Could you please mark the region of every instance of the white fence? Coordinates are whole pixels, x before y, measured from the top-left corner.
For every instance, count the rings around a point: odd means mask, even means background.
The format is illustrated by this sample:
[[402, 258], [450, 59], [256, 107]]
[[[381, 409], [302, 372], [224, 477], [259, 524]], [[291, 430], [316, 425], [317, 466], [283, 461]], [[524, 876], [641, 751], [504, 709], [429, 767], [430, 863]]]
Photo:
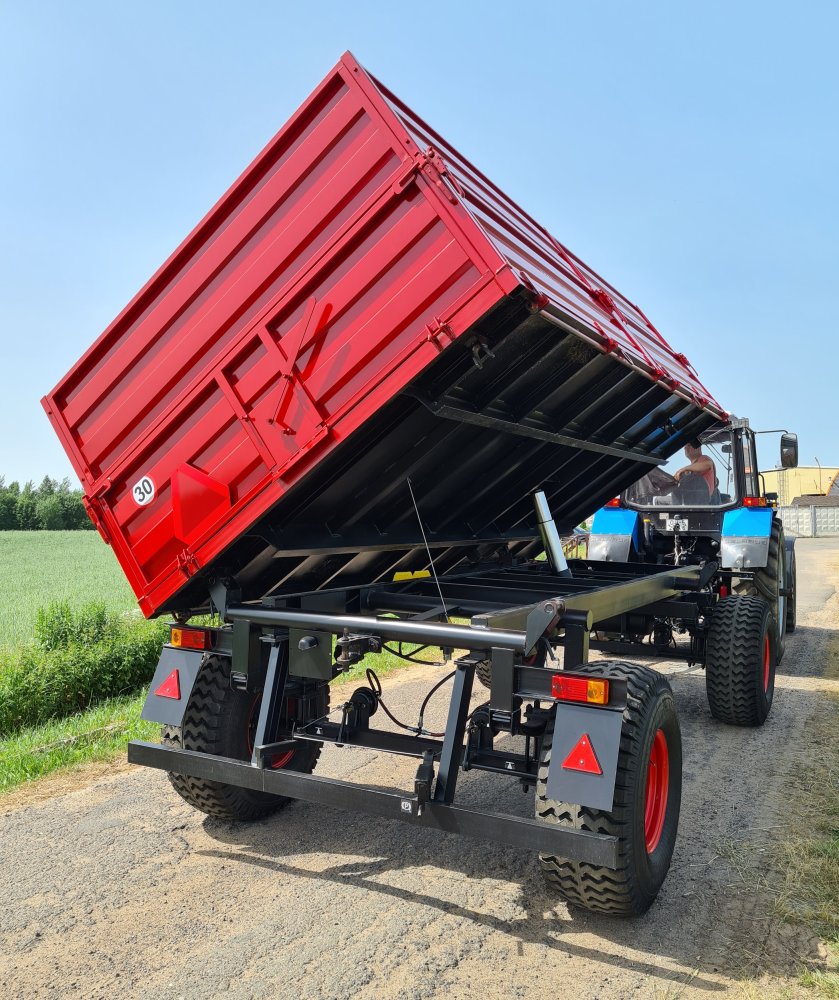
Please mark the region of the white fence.
[[793, 533], [797, 535], [811, 537], [839, 535], [839, 505], [832, 507], [780, 507], [779, 512], [786, 533]]

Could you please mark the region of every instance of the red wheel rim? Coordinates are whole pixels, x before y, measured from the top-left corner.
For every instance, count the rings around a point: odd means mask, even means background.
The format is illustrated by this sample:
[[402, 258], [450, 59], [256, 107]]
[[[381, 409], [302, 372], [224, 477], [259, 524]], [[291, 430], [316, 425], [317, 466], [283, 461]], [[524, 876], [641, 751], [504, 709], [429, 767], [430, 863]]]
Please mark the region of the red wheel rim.
[[663, 729], [659, 728], [655, 735], [651, 749], [647, 773], [645, 800], [645, 813], [644, 817], [646, 849], [649, 855], [654, 852], [660, 842], [666, 814], [669, 785], [669, 752], [666, 738]]
[[[258, 720], [258, 710], [261, 700], [261, 696], [259, 693], [255, 698], [249, 713], [246, 736], [248, 758], [253, 754], [255, 733]], [[290, 750], [276, 757], [270, 765], [270, 769], [280, 769], [286, 766], [294, 756], [295, 750]]]
[[763, 686], [764, 692], [767, 692], [769, 687], [770, 673], [770, 647], [769, 636], [767, 632], [764, 638], [763, 657]]

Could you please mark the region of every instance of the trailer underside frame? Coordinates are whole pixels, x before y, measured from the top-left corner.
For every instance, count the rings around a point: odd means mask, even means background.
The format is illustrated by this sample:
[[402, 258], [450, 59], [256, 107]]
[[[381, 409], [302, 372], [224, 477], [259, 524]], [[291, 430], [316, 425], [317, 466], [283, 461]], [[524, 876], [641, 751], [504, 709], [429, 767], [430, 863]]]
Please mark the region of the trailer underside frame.
[[[572, 561], [573, 576], [559, 576], [546, 562], [506, 567], [478, 567], [470, 573], [265, 599], [261, 605], [237, 605], [235, 591], [216, 588], [213, 598], [232, 627], [219, 634], [226, 638], [237, 685], [263, 693], [250, 762], [136, 741], [129, 744], [129, 761], [169, 771], [412, 823], [610, 867], [616, 866], [617, 839], [532, 819], [465, 809], [453, 804], [460, 770], [484, 770], [518, 779], [526, 789], [537, 782], [540, 740], [553, 707], [551, 678], [587, 662], [592, 630], [621, 627], [627, 615], [697, 621], [709, 596], [704, 588], [717, 567], [713, 563], [676, 567], [579, 561]], [[438, 646], [450, 657], [456, 649], [468, 651], [456, 659], [444, 738], [372, 728], [348, 701], [339, 719], [305, 719], [283, 732], [277, 727], [287, 683], [323, 682], [336, 676], [331, 637], [338, 637], [340, 648], [358, 657], [388, 641]], [[412, 792], [384, 791], [335, 779], [270, 767], [276, 756], [306, 740], [346, 747], [361, 747], [420, 759]], [[475, 670], [482, 663], [492, 666], [489, 699], [478, 722], [470, 707]], [[623, 714], [627, 697], [626, 682], [612, 680], [609, 705], [591, 708], [593, 718], [599, 713]], [[313, 671], [307, 651], [328, 636], [328, 674], [324, 674], [325, 653]], [[493, 746], [496, 735], [525, 736], [524, 753]], [[611, 641], [639, 653], [639, 646], [621, 639]], [[471, 618], [470, 624], [452, 623], [451, 618]]]

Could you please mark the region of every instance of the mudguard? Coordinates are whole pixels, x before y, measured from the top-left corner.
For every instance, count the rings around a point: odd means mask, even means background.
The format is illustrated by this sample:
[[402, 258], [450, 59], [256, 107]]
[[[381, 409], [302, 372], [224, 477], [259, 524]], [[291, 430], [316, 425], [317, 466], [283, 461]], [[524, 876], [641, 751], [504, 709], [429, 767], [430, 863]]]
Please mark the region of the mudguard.
[[142, 719], [176, 727], [181, 726], [186, 706], [204, 657], [204, 651], [176, 648], [169, 645], [164, 645], [141, 715]]
[[771, 508], [744, 508], [724, 512], [721, 534], [721, 567], [727, 569], [757, 569], [767, 566], [772, 525], [773, 513]]
[[607, 508], [599, 509], [595, 514], [589, 539], [588, 555], [590, 559], [601, 561], [620, 562], [628, 561], [631, 549], [637, 550], [639, 546], [639, 517], [637, 512], [623, 508]]
[[[546, 797], [611, 812], [613, 805], [623, 715], [622, 710], [596, 709], [579, 705], [557, 703], [551, 757], [546, 786]], [[590, 761], [592, 753], [601, 773], [595, 773], [579, 769], [584, 761]]]

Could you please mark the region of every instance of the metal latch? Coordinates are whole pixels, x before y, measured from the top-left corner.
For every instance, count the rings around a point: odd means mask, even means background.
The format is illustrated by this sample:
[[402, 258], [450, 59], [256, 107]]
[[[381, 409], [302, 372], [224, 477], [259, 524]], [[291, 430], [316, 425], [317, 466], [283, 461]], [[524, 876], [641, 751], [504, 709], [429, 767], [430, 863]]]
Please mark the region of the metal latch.
[[418, 806], [417, 815], [421, 815], [424, 804], [430, 799], [431, 793], [431, 788], [434, 776], [433, 755], [432, 751], [427, 750], [423, 752], [422, 760], [417, 769], [414, 785], [415, 794]]

